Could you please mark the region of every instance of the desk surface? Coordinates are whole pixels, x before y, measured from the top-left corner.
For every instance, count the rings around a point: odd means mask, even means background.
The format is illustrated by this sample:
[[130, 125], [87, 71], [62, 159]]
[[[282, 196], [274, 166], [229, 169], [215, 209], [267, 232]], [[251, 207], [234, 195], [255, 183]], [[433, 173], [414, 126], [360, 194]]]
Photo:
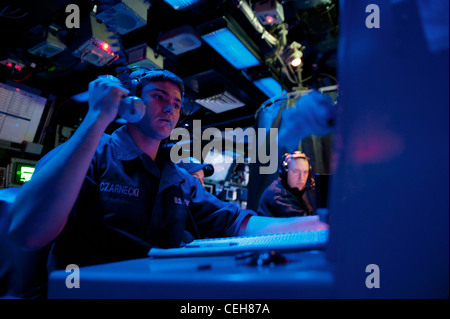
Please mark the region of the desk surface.
[[333, 296], [333, 287], [334, 279], [332, 270], [323, 252], [319, 251], [310, 251], [282, 254], [289, 262], [285, 264], [257, 265], [249, 265], [253, 257], [239, 258], [232, 256], [199, 257], [156, 259], [146, 258], [79, 268], [79, 288], [66, 288], [66, 278], [71, 274], [63, 270], [52, 272], [49, 277], [49, 286], [48, 295], [49, 299], [68, 298], [118, 298], [125, 299], [129, 298], [138, 299], [146, 298], [159, 299], [204, 299], [227, 298], [231, 299], [252, 298], [285, 299], [314, 298], [329, 298]]

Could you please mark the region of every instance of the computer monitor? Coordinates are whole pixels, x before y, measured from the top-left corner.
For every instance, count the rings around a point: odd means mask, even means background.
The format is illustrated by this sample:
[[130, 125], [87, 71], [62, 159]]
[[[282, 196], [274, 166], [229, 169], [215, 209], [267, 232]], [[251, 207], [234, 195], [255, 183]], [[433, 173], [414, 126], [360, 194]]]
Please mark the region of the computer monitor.
[[225, 198], [228, 201], [233, 201], [237, 199], [237, 194], [236, 189], [232, 188], [228, 189], [226, 189]]
[[48, 99], [20, 88], [11, 86], [0, 82], [0, 140], [15, 143], [20, 143], [27, 142], [34, 143], [38, 133], [38, 129], [40, 125]]
[[8, 187], [18, 187], [22, 185], [26, 182], [30, 180], [34, 172], [37, 161], [30, 160], [26, 159], [16, 158], [11, 158], [11, 163], [9, 164], [8, 181]]

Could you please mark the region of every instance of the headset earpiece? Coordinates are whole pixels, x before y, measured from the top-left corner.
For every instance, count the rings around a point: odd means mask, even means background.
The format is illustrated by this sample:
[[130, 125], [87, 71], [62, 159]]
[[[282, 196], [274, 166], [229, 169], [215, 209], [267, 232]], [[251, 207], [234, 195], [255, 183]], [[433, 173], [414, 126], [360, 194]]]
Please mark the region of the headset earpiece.
[[288, 169], [289, 162], [288, 158], [292, 155], [289, 153], [285, 153], [282, 158], [281, 161], [280, 167], [278, 171], [281, 178], [286, 178]]
[[[142, 93], [142, 89], [143, 83], [148, 76], [148, 73], [158, 71], [157, 76], [158, 79], [167, 80], [178, 85], [183, 98], [184, 92], [184, 87], [181, 79], [174, 75], [169, 75], [163, 72], [166, 72], [159, 68], [150, 68], [139, 66], [134, 66], [126, 71], [122, 76], [122, 82], [125, 87], [129, 89], [130, 93], [126, 101], [128, 103], [122, 103], [131, 105], [139, 101], [145, 113], [145, 106], [140, 97]], [[121, 109], [119, 106], [119, 110], [130, 109], [129, 122], [131, 122], [135, 119], [131, 116], [135, 110], [132, 106], [128, 108], [125, 104]], [[183, 112], [185, 108], [182, 108], [182, 112], [180, 115], [180, 119], [182, 123], [185, 120], [186, 112]], [[151, 81], [158, 81], [155, 77], [151, 77]], [[123, 115], [119, 113], [121, 116]]]
[[[129, 87], [131, 96], [135, 96], [140, 97], [141, 93], [141, 89], [142, 90], [140, 81], [143, 74], [138, 74], [137, 76], [131, 79], [128, 79]], [[128, 77], [132, 74], [137, 71], [148, 72], [159, 70], [161, 70], [162, 69], [154, 68], [150, 68], [142, 66], [133, 66], [135, 67], [131, 67], [128, 71]]]
[[130, 83], [130, 95], [134, 96], [138, 96], [137, 89], [138, 89], [139, 81], [138, 79], [132, 79]]

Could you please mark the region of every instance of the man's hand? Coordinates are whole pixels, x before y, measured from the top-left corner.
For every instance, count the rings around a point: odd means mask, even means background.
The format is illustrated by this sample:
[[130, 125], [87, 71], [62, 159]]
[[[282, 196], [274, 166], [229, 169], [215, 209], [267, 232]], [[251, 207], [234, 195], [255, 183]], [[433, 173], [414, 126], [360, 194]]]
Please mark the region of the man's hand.
[[331, 99], [317, 91], [313, 91], [303, 96], [296, 101], [295, 106], [288, 107], [283, 110], [281, 124], [279, 131], [278, 140], [283, 141], [283, 145], [291, 152], [296, 150], [300, 141], [308, 136], [312, 134], [319, 136], [330, 134], [334, 131], [333, 123], [336, 111]]
[[121, 100], [129, 94], [129, 90], [125, 89], [119, 79], [110, 75], [104, 75], [89, 83], [89, 113], [94, 114], [96, 119], [105, 121], [105, 123], [109, 124], [116, 118]]

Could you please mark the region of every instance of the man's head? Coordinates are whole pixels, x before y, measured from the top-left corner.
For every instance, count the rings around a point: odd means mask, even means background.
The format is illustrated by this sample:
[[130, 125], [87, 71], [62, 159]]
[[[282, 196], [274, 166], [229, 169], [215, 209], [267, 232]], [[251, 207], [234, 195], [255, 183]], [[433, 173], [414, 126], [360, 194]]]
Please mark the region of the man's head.
[[208, 177], [214, 174], [214, 167], [210, 164], [203, 164], [199, 161], [193, 157], [189, 157], [189, 162], [181, 162], [177, 164], [179, 167], [183, 168], [189, 173], [193, 176], [197, 178], [201, 183], [204, 187], [204, 181], [205, 177]]
[[134, 71], [130, 74], [126, 84], [125, 84], [130, 91], [131, 95], [141, 97], [143, 87], [150, 82], [163, 82], [167, 81], [172, 83], [176, 85], [179, 89], [182, 99], [184, 96], [184, 85], [182, 81], [178, 76], [171, 72], [166, 70], [142, 68]]
[[292, 188], [296, 188], [301, 191], [306, 187], [309, 178], [311, 178], [310, 165], [309, 161], [305, 154], [296, 150], [293, 154], [286, 154], [283, 156], [282, 163], [280, 171], [282, 177], [286, 178], [287, 185]]
[[182, 80], [170, 71], [164, 70], [142, 69], [131, 73], [129, 82], [125, 84], [130, 91], [131, 94], [140, 97], [146, 106], [146, 111], [144, 116], [140, 122], [128, 124], [140, 131], [144, 136], [154, 139], [161, 140], [167, 138], [175, 127], [179, 120], [182, 107], [184, 92], [184, 88]]

